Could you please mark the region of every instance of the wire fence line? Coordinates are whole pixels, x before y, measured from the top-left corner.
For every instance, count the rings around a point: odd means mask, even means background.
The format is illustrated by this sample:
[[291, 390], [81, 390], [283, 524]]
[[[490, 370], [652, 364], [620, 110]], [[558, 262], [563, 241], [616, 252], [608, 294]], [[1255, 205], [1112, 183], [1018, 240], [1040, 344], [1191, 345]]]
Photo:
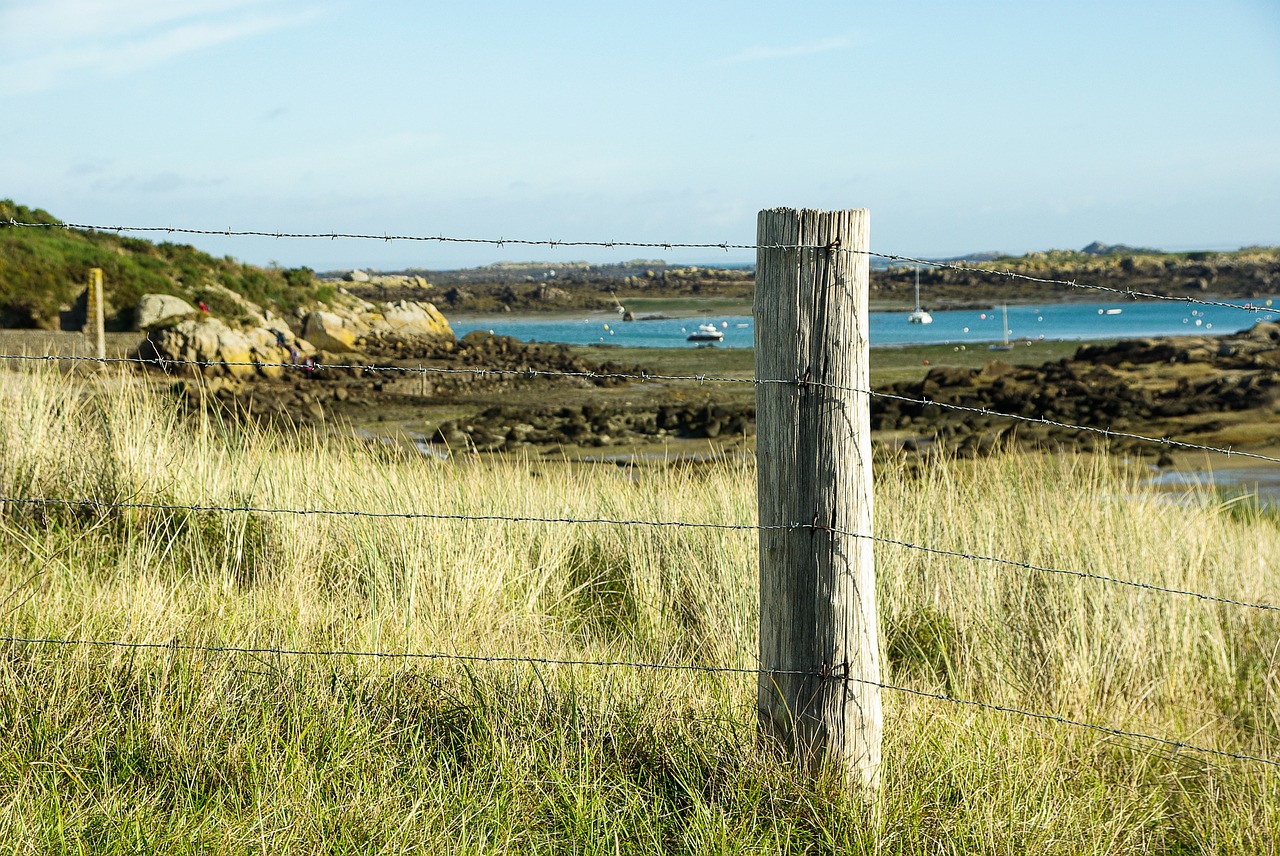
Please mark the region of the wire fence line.
[[236, 505], [146, 503], [88, 499], [20, 498], [0, 496], [0, 504], [142, 510], [265, 514], [296, 516], [315, 516], [455, 522], [500, 522], [538, 524], [570, 524], [675, 528], [734, 531], [789, 530], [808, 527], [808, 525], [759, 525], [688, 521], [609, 518], [581, 518], [558, 516], [479, 514], [453, 514], [426, 512], [378, 512], [321, 508], [289, 508]]
[[764, 379], [702, 374], [678, 375], [643, 372], [638, 373], [473, 367], [452, 368], [425, 366], [401, 366], [376, 364], [314, 363], [310, 367], [297, 363], [250, 361], [184, 360], [162, 358], [124, 357], [98, 357], [77, 355], [25, 354], [0, 354], [0, 361], [9, 360], [32, 363], [60, 363], [129, 364], [157, 368], [277, 368], [299, 372], [308, 377], [328, 370], [355, 370], [374, 373], [382, 372], [409, 375], [463, 375], [477, 377], [558, 378], [615, 381], [724, 383], [754, 385], [788, 385], [862, 394], [876, 398], [1079, 432], [1095, 434], [1110, 439], [1124, 439], [1158, 445], [1166, 448], [1203, 452], [1280, 464], [1280, 457], [1228, 447], [1221, 447], [1175, 439], [1061, 421], [884, 392], [868, 388], [811, 381], [799, 377], [787, 379]]
[[1069, 576], [1092, 581], [1118, 585], [1160, 593], [1189, 597], [1204, 601], [1267, 611], [1280, 611], [1280, 606], [1263, 603], [1246, 601], [1151, 583], [1129, 580], [1092, 572], [1043, 566], [1028, 562], [987, 555], [937, 548], [882, 536], [877, 536], [837, 529], [831, 531], [852, 538], [869, 540], [879, 543], [901, 547], [937, 555], [1016, 567], [1040, 573]]
[[1109, 438], [1127, 439], [1192, 451], [1202, 451], [1228, 456], [1243, 457], [1280, 464], [1280, 457], [1234, 449], [1230, 447], [1219, 447], [1188, 442], [1166, 437], [1159, 437], [1107, 428], [1101, 428], [975, 407], [941, 402], [929, 399], [920, 399], [888, 393], [833, 385], [821, 384], [831, 389], [865, 393], [873, 397], [899, 401], [998, 418], [1064, 429], [1073, 431], [1094, 433]]
[[961, 698], [952, 695], [850, 676], [830, 668], [806, 670], [784, 670], [744, 667], [620, 660], [601, 660], [522, 656], [460, 654], [444, 652], [393, 652], [346, 649], [309, 649], [256, 646], [204, 645], [176, 642], [135, 642], [119, 640], [9, 636], [0, 636], [0, 644], [15, 645], [104, 648], [261, 656], [314, 657], [341, 657], [409, 661], [431, 661], [490, 664], [611, 668], [744, 676], [805, 676], [827, 681], [851, 682], [937, 701], [1015, 715], [1098, 732], [1109, 736], [1146, 741], [1171, 748], [1280, 768], [1280, 760], [1252, 754], [1219, 749], [1170, 738], [1004, 705]]
[[1016, 271], [925, 259], [907, 255], [860, 250], [832, 245], [735, 243], [727, 242], [665, 242], [456, 237], [443, 235], [379, 234], [348, 232], [296, 232], [257, 230], [211, 229], [165, 226], [111, 226], [71, 223], [46, 223], [24, 222], [10, 218], [0, 224], [13, 228], [72, 229], [119, 234], [125, 232], [230, 237], [262, 237], [276, 239], [368, 240], [386, 242], [410, 242], [485, 245], [497, 247], [524, 246], [606, 248], [757, 250], [805, 250], [842, 252], [936, 268], [1111, 294], [1131, 300], [1147, 299], [1226, 308], [1256, 313], [1270, 310], [1266, 307], [1151, 292], [1028, 275]]
[[[995, 711], [1098, 732], [1111, 737], [1140, 740], [1171, 748], [1280, 768], [1280, 760], [1193, 744], [1179, 740], [1072, 719], [1058, 715], [985, 702], [841, 674], [828, 669], [801, 671], [673, 663], [455, 654], [443, 652], [382, 652], [334, 649], [327, 650], [137, 642], [85, 639], [32, 638], [0, 635], [0, 644], [143, 649], [266, 656], [370, 658], [682, 671], [718, 675], [797, 675], [864, 684], [951, 704]], [[769, 526], [730, 523], [554, 516], [361, 511], [319, 508], [280, 508], [239, 505], [146, 503], [83, 499], [0, 497], [0, 506], [14, 505], [200, 512], [316, 515], [379, 519], [633, 526], [748, 532], [771, 530], [824, 530], [833, 534], [942, 556], [1004, 565], [1038, 573], [1061, 575], [1256, 610], [1280, 611], [1280, 607], [1077, 570], [1041, 566], [1022, 561], [922, 545], [893, 538], [829, 528], [814, 522]], [[1266, 455], [974, 407], [795, 378], [781, 379], [638, 373], [464, 367], [458, 368], [341, 364], [307, 366], [280, 363], [0, 354], [0, 360], [130, 363], [166, 367], [265, 367], [308, 372], [342, 369], [372, 372], [509, 377], [561, 377], [578, 379], [773, 384], [838, 391], [1081, 432], [1278, 463], [1280, 459]], [[854, 252], [892, 261], [1114, 294], [1130, 299], [1152, 299], [1260, 312], [1262, 307], [1188, 297], [1181, 297], [1033, 276], [1013, 271], [934, 261], [895, 254], [850, 250], [836, 246], [614, 241], [571, 241], [343, 233], [298, 233], [174, 228], [22, 223], [9, 219], [7, 226], [82, 229], [103, 232], [128, 232], [283, 238], [344, 239], [561, 247], [748, 250], [770, 249]]]
[[0, 506], [55, 506], [81, 508], [260, 514], [451, 522], [493, 522], [535, 524], [591, 525], [746, 532], [807, 530], [828, 532], [852, 538], [948, 557], [1003, 565], [1046, 574], [1060, 575], [1165, 594], [1189, 597], [1202, 601], [1265, 611], [1280, 611], [1280, 606], [1231, 598], [1207, 593], [1121, 578], [1088, 571], [1050, 567], [1013, 559], [928, 546], [898, 539], [829, 527], [815, 522], [767, 525], [687, 521], [527, 515], [473, 514], [452, 514], [428, 512], [377, 512], [320, 508], [290, 508], [244, 505], [230, 505], [127, 502], [106, 500], [17, 497], [0, 496]]

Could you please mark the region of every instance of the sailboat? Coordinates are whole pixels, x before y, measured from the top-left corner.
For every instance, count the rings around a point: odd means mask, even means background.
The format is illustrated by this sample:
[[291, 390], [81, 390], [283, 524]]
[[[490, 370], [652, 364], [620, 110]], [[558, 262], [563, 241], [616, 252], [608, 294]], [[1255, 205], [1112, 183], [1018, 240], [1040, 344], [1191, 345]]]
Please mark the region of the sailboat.
[[996, 351], [1007, 351], [1012, 349], [1009, 339], [1009, 332], [1007, 312], [1007, 304], [1002, 304], [1002, 320], [1003, 344], [992, 344], [988, 346], [989, 350]]
[[933, 322], [932, 316], [921, 308], [919, 292], [920, 291], [919, 274], [918, 267], [915, 272], [915, 307], [909, 316], [909, 322], [915, 324], [929, 324]]

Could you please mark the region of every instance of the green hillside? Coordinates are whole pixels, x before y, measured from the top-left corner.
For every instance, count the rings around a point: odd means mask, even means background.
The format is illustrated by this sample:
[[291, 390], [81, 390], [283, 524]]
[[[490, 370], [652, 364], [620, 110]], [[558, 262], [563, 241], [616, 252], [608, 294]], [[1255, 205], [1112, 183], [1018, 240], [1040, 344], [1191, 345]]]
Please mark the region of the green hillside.
[[108, 329], [127, 330], [133, 322], [133, 310], [140, 296], [147, 293], [170, 293], [194, 303], [205, 302], [217, 314], [234, 320], [240, 310], [223, 289], [229, 289], [254, 302], [281, 311], [331, 297], [332, 286], [317, 286], [310, 268], [268, 269], [240, 263], [230, 258], [218, 259], [187, 244], [159, 243], [107, 233], [76, 229], [13, 227], [8, 222], [61, 224], [45, 210], [29, 208], [9, 200], [0, 200], [0, 327], [58, 329], [64, 322], [76, 326], [77, 300], [84, 294], [89, 268], [103, 268]]

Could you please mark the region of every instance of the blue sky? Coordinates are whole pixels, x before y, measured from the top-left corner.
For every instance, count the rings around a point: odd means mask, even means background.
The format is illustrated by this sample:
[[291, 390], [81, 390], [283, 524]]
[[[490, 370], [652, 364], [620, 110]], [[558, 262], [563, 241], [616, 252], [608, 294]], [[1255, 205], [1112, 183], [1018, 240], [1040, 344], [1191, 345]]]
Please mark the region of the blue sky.
[[[424, 2], [327, 0], [0, 0], [0, 194], [74, 222], [292, 231], [338, 231], [545, 239], [752, 243], [757, 210], [775, 206], [870, 209], [874, 250], [922, 256], [1083, 246], [1094, 239], [1181, 250], [1280, 243], [1280, 4], [1277, 0], [1012, 2], [571, 2]], [[638, 256], [683, 261], [750, 261], [750, 252], [496, 248], [372, 242], [210, 238], [193, 241], [203, 249], [253, 262], [316, 267], [436, 268], [526, 259], [617, 261]]]

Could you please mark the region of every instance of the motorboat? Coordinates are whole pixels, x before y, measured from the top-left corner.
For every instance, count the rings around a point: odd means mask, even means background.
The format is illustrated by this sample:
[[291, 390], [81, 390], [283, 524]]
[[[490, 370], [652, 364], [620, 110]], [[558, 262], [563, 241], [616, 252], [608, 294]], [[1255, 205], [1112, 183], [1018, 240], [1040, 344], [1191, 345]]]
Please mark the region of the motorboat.
[[723, 332], [713, 324], [709, 323], [699, 324], [698, 328], [687, 336], [687, 341], [694, 342], [718, 342], [723, 340], [724, 336]]
[[933, 322], [932, 316], [921, 308], [920, 299], [919, 269], [917, 267], [915, 275], [915, 308], [910, 314], [908, 319], [910, 323], [917, 324], [929, 324]]

